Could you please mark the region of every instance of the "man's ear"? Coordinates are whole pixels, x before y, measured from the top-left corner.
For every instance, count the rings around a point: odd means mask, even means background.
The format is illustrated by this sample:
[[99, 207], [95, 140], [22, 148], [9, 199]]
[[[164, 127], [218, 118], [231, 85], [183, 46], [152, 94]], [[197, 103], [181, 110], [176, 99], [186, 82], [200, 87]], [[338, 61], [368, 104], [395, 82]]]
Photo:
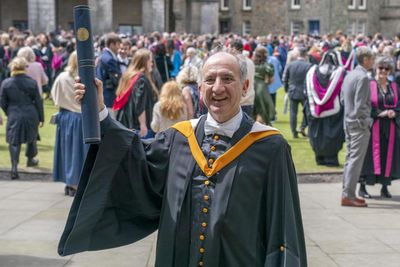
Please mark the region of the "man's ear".
[[249, 88], [249, 80], [247, 79], [243, 82], [242, 95], [243, 97], [247, 95], [247, 92]]

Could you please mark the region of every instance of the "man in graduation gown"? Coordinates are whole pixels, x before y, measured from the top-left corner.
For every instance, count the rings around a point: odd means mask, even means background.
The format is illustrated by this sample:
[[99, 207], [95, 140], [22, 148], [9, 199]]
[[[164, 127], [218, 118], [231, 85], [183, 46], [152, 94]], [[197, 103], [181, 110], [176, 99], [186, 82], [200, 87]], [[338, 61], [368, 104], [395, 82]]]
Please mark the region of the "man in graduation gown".
[[[204, 65], [202, 73], [202, 88], [209, 113], [199, 119], [180, 123], [159, 134], [151, 142], [145, 143], [133, 132], [123, 127], [108, 116], [101, 98], [101, 85], [98, 83], [102, 139], [101, 144], [91, 146], [81, 177], [81, 181], [69, 215], [65, 229], [60, 241], [58, 251], [61, 256], [85, 251], [107, 249], [135, 242], [158, 230], [156, 266], [169, 267], [206, 266], [261, 266], [307, 266], [305, 246], [296, 177], [289, 146], [277, 130], [255, 122], [239, 109], [241, 96], [246, 93], [248, 85], [246, 78], [246, 62], [230, 54], [221, 52], [210, 57]], [[79, 101], [84, 93], [83, 84], [76, 84], [76, 97]]]

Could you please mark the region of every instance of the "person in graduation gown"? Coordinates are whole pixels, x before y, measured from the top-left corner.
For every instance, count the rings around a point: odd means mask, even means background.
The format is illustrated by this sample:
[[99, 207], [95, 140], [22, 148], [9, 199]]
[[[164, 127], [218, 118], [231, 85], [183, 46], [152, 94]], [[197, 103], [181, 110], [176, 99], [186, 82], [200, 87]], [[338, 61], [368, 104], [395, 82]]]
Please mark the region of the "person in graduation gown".
[[309, 125], [309, 137], [310, 143], [315, 154], [315, 160], [318, 165], [335, 166], [339, 166], [338, 155], [344, 143], [345, 135], [343, 128], [343, 107], [340, 103], [340, 95], [344, 78], [346, 72], [344, 67], [339, 66], [336, 53], [331, 50], [324, 54], [320, 64], [312, 66], [308, 72], [306, 77], [307, 87], [307, 93], [306, 112]]
[[[246, 65], [244, 61], [228, 53], [220, 52], [209, 57], [203, 66], [201, 83], [209, 113], [196, 120], [181, 122], [166, 131], [158, 133], [153, 141], [141, 141], [138, 135], [110, 118], [100, 96], [99, 101], [102, 136], [101, 144], [91, 146], [85, 163], [77, 193], [73, 203], [59, 244], [58, 253], [64, 256], [79, 252], [106, 249], [133, 243], [158, 230], [158, 236], [155, 266], [169, 267], [206, 266], [248, 266], [261, 267], [288, 266], [307, 266], [306, 254], [296, 175], [289, 146], [280, 133], [274, 128], [255, 122], [239, 109], [241, 96], [247, 92]], [[78, 82], [75, 86], [77, 101], [84, 95], [84, 86]], [[99, 97], [102, 89], [101, 83], [97, 81]]]
[[141, 137], [146, 137], [151, 130], [152, 113], [155, 102], [154, 100], [157, 93], [155, 87], [152, 82], [151, 73], [153, 66], [153, 61], [151, 51], [147, 49], [143, 48], [136, 52], [128, 68], [121, 77], [116, 93], [116, 98], [112, 107], [112, 108], [116, 115], [116, 120], [123, 124], [127, 128], [139, 131]]
[[372, 108], [371, 115], [373, 122], [371, 129], [371, 135], [360, 178], [360, 184], [359, 195], [365, 198], [372, 198], [366, 189], [366, 185], [374, 185], [378, 183], [382, 185], [381, 190], [381, 197], [387, 198], [391, 198], [392, 196], [387, 187], [391, 185], [391, 181], [400, 178], [400, 165], [396, 164], [400, 159], [400, 148], [399, 144], [400, 136], [400, 110], [399, 97], [400, 93], [396, 83], [388, 81], [388, 75], [394, 70], [392, 58], [387, 57], [381, 57], [376, 59], [375, 66], [376, 77], [370, 81], [371, 102]]

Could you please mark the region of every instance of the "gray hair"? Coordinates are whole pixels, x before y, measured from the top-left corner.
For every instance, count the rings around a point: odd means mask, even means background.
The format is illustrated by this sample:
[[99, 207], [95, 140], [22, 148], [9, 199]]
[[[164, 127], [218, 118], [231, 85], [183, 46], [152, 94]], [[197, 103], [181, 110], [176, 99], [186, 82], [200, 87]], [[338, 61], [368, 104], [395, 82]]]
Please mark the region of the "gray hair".
[[20, 48], [17, 54], [18, 57], [22, 57], [26, 59], [29, 62], [34, 62], [36, 58], [33, 49], [30, 47], [26, 47], [28, 46]]
[[176, 80], [181, 87], [183, 87], [191, 83], [196, 83], [198, 78], [198, 69], [194, 66], [186, 66], [179, 72], [176, 78]]
[[357, 48], [356, 53], [357, 62], [362, 66], [365, 58], [369, 58], [374, 57], [374, 53], [373, 52], [369, 47], [365, 46], [361, 46]]
[[[209, 56], [204, 62], [203, 67], [204, 67], [209, 58], [213, 56], [221, 53], [226, 54], [233, 56], [236, 60], [239, 66], [239, 68], [240, 74], [239, 72], [240, 77], [239, 78], [241, 83], [244, 83], [247, 79], [247, 64], [246, 59], [243, 55], [239, 54], [237, 55], [227, 52], [221, 51], [219, 51]], [[201, 71], [201, 82], [203, 79], [203, 71]]]
[[377, 69], [379, 67], [389, 67], [391, 72], [394, 68], [394, 63], [392, 59], [390, 57], [386, 56], [379, 56], [375, 61], [375, 63], [374, 68]]
[[247, 68], [247, 64], [245, 56], [238, 54], [240, 55], [234, 55], [238, 62], [240, 70], [240, 80], [242, 84], [247, 78], [247, 72], [248, 74]]

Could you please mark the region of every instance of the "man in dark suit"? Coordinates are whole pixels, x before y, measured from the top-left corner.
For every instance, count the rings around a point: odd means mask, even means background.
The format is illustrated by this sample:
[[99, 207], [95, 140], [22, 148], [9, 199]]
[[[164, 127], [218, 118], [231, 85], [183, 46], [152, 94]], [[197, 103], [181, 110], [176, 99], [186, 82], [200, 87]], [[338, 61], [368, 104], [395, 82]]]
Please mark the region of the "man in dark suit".
[[112, 117], [115, 117], [113, 112], [111, 108], [114, 102], [115, 96], [115, 92], [117, 88], [119, 79], [121, 75], [121, 72], [117, 56], [121, 43], [120, 37], [114, 33], [109, 33], [106, 37], [106, 48], [102, 52], [96, 68], [96, 76], [103, 82], [104, 88], [103, 95], [105, 104], [110, 113]]
[[[283, 75], [283, 79], [285, 90], [288, 94], [290, 101], [290, 125], [292, 133], [294, 138], [298, 138], [297, 124], [297, 120], [298, 106], [301, 103], [303, 107], [306, 99], [306, 76], [311, 64], [306, 61], [307, 54], [307, 50], [304, 48], [299, 48], [299, 57], [288, 65]], [[305, 129], [307, 125], [306, 119], [303, 114], [303, 118], [300, 129], [300, 133], [304, 136], [306, 136]]]

